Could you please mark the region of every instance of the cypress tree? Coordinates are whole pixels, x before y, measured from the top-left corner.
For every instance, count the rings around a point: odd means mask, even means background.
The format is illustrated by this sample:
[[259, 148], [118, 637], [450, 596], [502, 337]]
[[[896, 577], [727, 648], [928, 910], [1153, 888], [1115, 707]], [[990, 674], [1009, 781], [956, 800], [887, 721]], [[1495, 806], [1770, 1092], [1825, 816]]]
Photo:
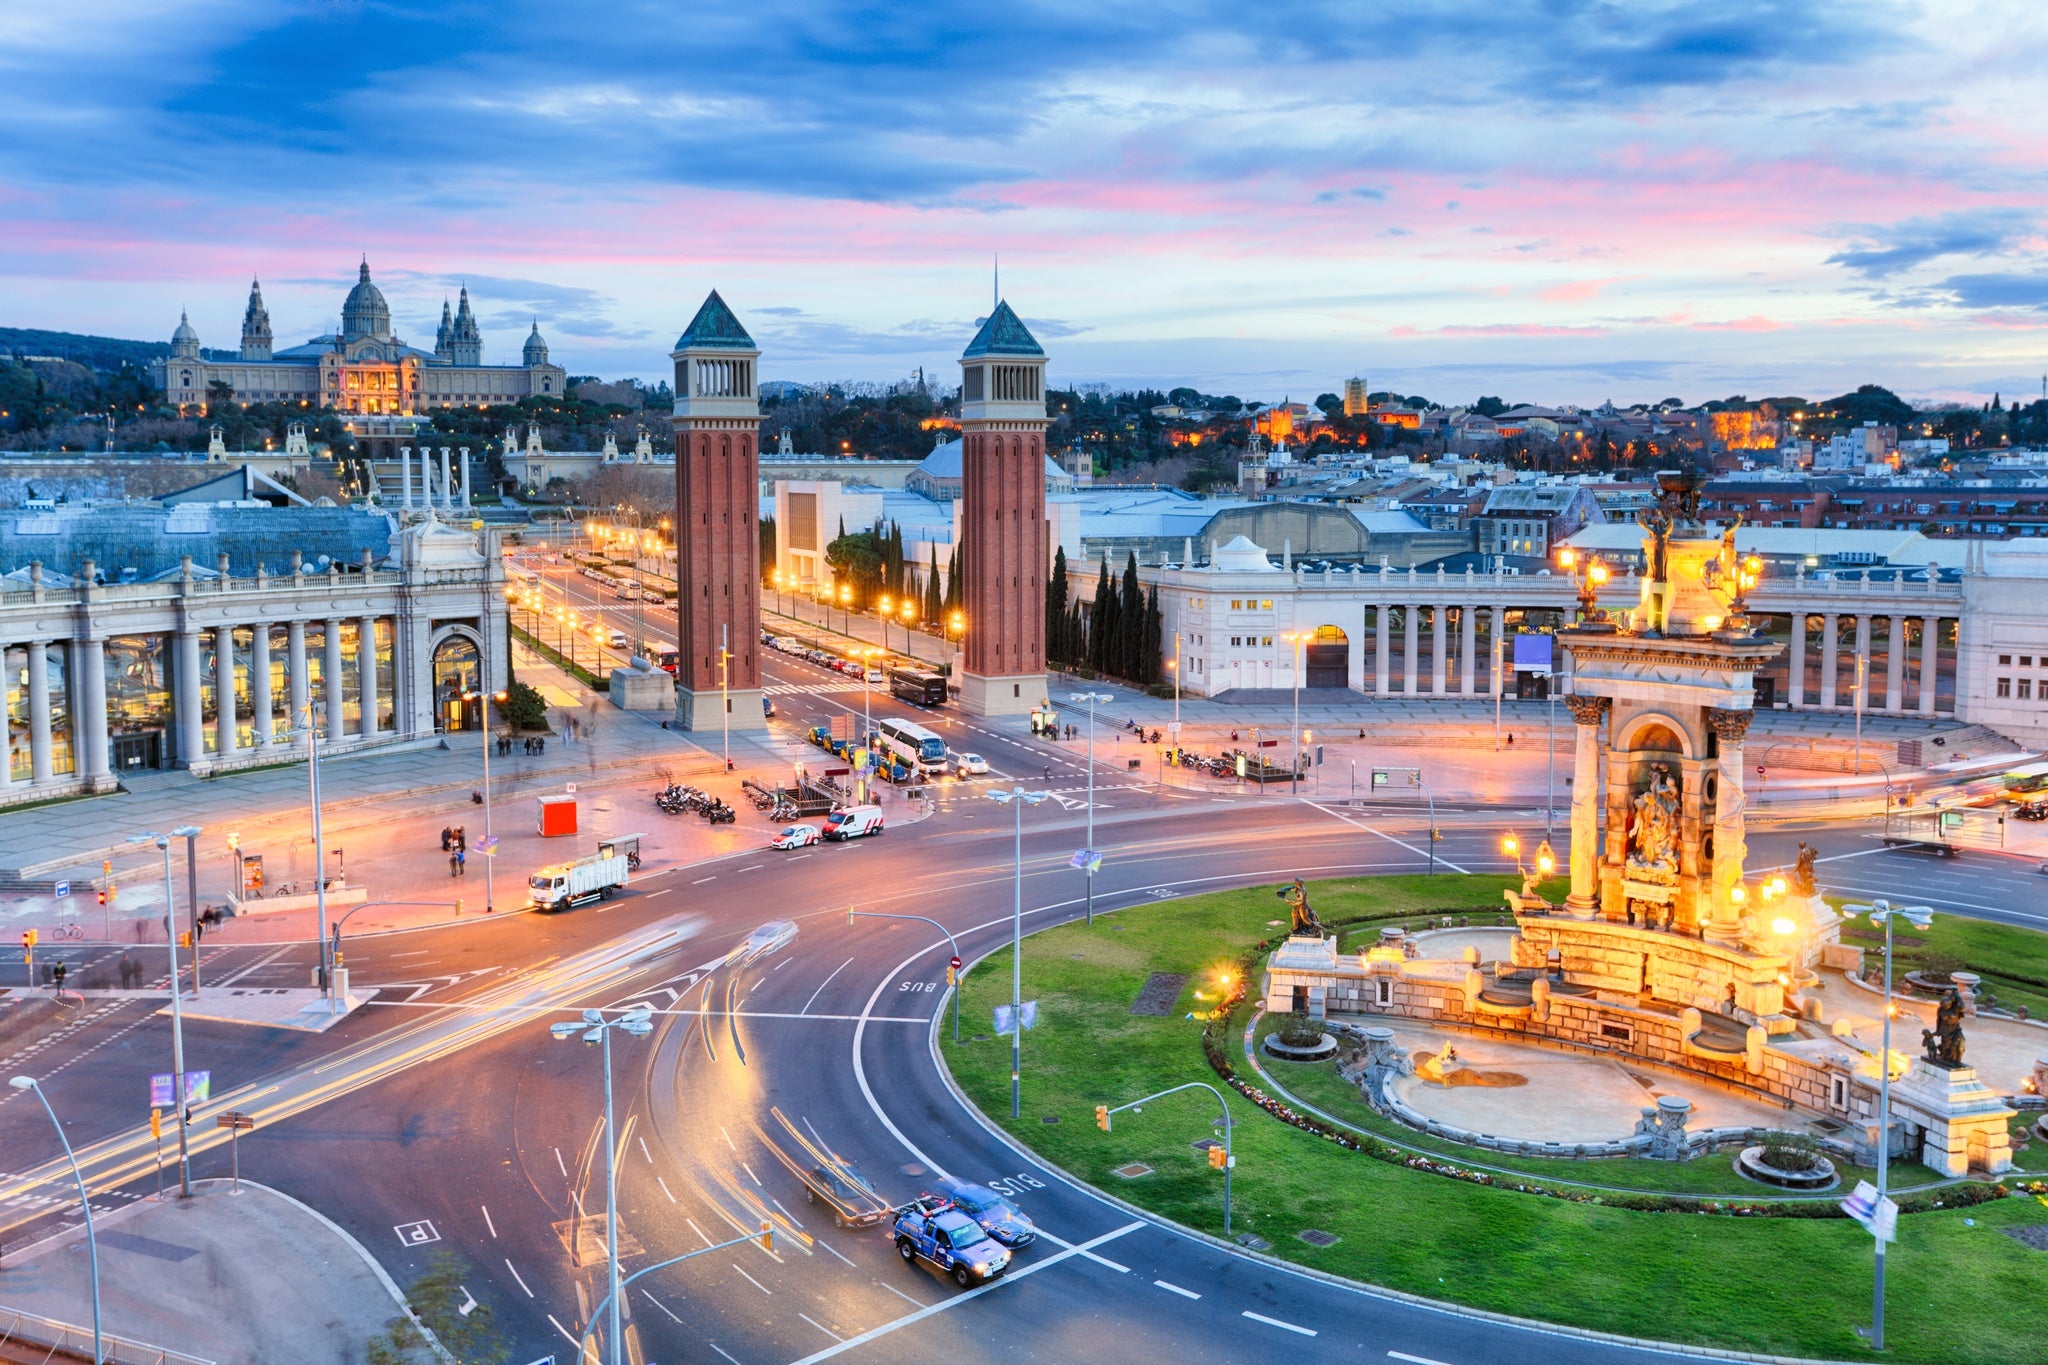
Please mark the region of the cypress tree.
[[1052, 570], [1047, 579], [1046, 589], [1044, 634], [1048, 657], [1067, 662], [1066, 642], [1063, 637], [1068, 595], [1067, 564], [1063, 546], [1056, 549]]
[[1117, 663], [1114, 671], [1121, 677], [1142, 683], [1143, 632], [1146, 624], [1144, 593], [1138, 578], [1136, 557], [1134, 551], [1128, 555], [1126, 567], [1122, 578], [1118, 617], [1119, 630]]
[[1105, 555], [1100, 564], [1099, 576], [1090, 614], [1089, 662], [1097, 671], [1110, 671], [1112, 666], [1110, 662], [1112, 646], [1116, 638], [1116, 613], [1117, 604], [1113, 582], [1110, 576]]
[[1148, 591], [1145, 610], [1144, 647], [1144, 664], [1139, 681], [1148, 685], [1158, 683], [1163, 678], [1163, 615], [1159, 604], [1158, 589], [1155, 583]]

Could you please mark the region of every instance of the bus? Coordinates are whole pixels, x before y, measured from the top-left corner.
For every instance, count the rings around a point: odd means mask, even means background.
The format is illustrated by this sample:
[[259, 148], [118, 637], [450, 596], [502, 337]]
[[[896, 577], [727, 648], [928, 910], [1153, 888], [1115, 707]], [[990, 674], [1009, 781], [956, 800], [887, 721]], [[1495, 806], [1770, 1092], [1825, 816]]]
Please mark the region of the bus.
[[885, 718], [876, 723], [880, 747], [884, 752], [921, 771], [940, 771], [946, 766], [946, 743], [939, 735], [906, 719]]
[[2036, 796], [2048, 790], [2048, 762], [2027, 765], [2007, 772], [2002, 776], [2003, 790], [2007, 796], [2024, 799]]
[[923, 706], [936, 706], [944, 704], [948, 698], [948, 686], [946, 678], [942, 675], [911, 668], [896, 668], [889, 671], [890, 690], [894, 697]]

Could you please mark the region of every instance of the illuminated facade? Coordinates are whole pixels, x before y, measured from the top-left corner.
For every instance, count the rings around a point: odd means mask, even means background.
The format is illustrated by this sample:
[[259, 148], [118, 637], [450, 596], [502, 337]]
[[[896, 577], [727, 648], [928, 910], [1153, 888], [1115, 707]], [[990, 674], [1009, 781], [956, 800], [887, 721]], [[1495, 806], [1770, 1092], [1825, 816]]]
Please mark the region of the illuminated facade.
[[445, 302], [433, 352], [412, 348], [394, 334], [390, 308], [371, 278], [366, 260], [344, 303], [340, 332], [316, 337], [302, 345], [274, 352], [270, 322], [257, 283], [252, 281], [239, 353], [231, 360], [204, 358], [197, 333], [183, 316], [172, 340], [170, 357], [152, 363], [153, 380], [179, 408], [204, 410], [212, 400], [212, 385], [226, 385], [236, 403], [292, 402], [354, 414], [406, 416], [441, 408], [509, 404], [528, 397], [563, 394], [567, 371], [550, 363], [547, 346], [534, 323], [517, 365], [482, 365], [482, 340], [465, 287], [454, 313]]

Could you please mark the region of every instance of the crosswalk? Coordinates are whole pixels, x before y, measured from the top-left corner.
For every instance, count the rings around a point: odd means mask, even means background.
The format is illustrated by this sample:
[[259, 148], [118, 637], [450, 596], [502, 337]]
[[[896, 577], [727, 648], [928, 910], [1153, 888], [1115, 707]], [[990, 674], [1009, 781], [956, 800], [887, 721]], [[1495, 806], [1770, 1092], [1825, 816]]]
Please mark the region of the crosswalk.
[[862, 684], [842, 681], [813, 684], [773, 684], [764, 686], [761, 691], [772, 696], [785, 696], [818, 693], [858, 693], [865, 690]]

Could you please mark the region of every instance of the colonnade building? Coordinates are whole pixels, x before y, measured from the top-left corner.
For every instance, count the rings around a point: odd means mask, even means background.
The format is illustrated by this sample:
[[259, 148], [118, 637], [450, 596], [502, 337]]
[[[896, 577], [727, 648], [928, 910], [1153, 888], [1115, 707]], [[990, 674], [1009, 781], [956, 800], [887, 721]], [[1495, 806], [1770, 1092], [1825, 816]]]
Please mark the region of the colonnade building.
[[0, 577], [0, 660], [5, 660], [6, 762], [0, 765], [0, 805], [114, 788], [124, 776], [169, 768], [207, 775], [303, 755], [309, 717], [326, 751], [417, 741], [483, 723], [482, 696], [507, 682], [503, 570], [495, 533], [458, 530], [430, 517], [405, 527], [383, 512], [351, 508], [185, 505], [67, 508], [0, 519], [0, 556], [16, 569]]

